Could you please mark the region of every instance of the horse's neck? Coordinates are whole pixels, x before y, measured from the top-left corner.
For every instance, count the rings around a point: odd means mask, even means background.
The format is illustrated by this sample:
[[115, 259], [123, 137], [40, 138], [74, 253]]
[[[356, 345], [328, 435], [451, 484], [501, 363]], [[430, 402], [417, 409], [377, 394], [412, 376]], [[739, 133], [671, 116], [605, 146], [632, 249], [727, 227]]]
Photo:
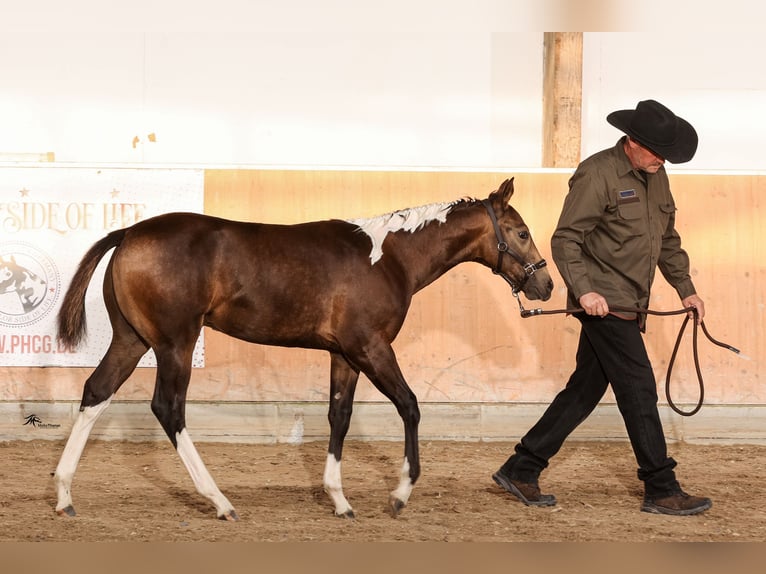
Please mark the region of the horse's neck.
[[408, 276], [414, 293], [430, 284], [458, 264], [474, 258], [478, 239], [481, 237], [480, 226], [472, 224], [473, 216], [467, 209], [451, 213], [444, 224], [435, 220], [413, 233], [396, 233], [396, 252], [391, 254], [398, 260]]

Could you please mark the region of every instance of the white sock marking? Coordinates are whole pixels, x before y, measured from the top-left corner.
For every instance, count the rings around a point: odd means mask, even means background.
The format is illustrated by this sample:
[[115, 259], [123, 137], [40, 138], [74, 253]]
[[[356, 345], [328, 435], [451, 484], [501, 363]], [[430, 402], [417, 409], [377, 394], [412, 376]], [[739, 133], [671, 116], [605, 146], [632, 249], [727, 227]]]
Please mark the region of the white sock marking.
[[400, 481], [398, 487], [390, 494], [395, 498], [399, 500], [406, 505], [411, 494], [413, 487], [409, 472], [410, 472], [410, 466], [407, 458], [405, 456], [400, 475]]
[[342, 490], [341, 462], [336, 460], [334, 454], [328, 453], [325, 468], [323, 480], [325, 492], [328, 494], [335, 505], [335, 514], [341, 516], [349, 512], [353, 512], [352, 508], [345, 497]]
[[56, 510], [59, 511], [72, 505], [71, 490], [72, 481], [89, 436], [96, 421], [103, 412], [109, 405], [114, 395], [95, 406], [83, 408], [78, 414], [73, 426], [54, 475], [54, 481], [57, 492], [57, 501]]
[[177, 451], [181, 459], [188, 471], [198, 492], [210, 500], [214, 505], [217, 511], [219, 517], [229, 513], [234, 510], [232, 505], [224, 495], [222, 494], [198, 453], [186, 429], [176, 434]]

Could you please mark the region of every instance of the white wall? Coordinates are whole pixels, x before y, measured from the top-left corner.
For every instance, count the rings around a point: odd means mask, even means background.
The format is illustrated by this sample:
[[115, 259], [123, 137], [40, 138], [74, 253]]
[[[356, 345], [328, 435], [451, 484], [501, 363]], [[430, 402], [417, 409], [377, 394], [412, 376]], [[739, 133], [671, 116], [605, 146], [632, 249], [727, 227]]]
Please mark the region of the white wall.
[[[542, 34], [543, 30], [608, 29], [609, 19], [620, 29], [645, 28], [659, 31], [585, 33], [584, 55], [583, 156], [614, 143], [619, 134], [604, 121], [605, 114], [649, 97], [661, 100], [696, 126], [702, 138], [698, 156], [680, 169], [765, 169], [759, 144], [766, 130], [766, 68], [759, 63], [760, 36], [721, 24], [713, 30], [680, 26], [702, 11], [696, 3], [646, 1], [636, 13], [615, 0], [471, 0], [392, 0], [384, 5], [363, 0], [225, 0], [191, 3], [174, 0], [138, 0], [128, 3], [75, 0], [65, 3], [44, 0], [4, 8], [0, 50], [0, 154], [54, 152], [57, 162], [170, 163], [202, 165], [412, 167], [498, 169], [540, 167], [542, 143]], [[729, 0], [727, 13], [713, 16], [723, 22], [742, 0]], [[587, 15], [599, 26], [588, 28]]]
[[[157, 27], [153, 10], [129, 26], [114, 18], [108, 26], [13, 29], [0, 36], [0, 152], [54, 152], [57, 161], [326, 166], [534, 166], [539, 165], [542, 81], [542, 35], [538, 32], [510, 32], [496, 29], [494, 21], [506, 22], [504, 3], [487, 0], [472, 2], [437, 1], [377, 3], [332, 1], [223, 2], [195, 15], [193, 6], [178, 1], [178, 20]], [[149, 133], [155, 133], [157, 142], [147, 142]]]
[[583, 52], [583, 157], [614, 143], [621, 134], [604, 120], [612, 110], [633, 108], [639, 100], [656, 98], [695, 126], [700, 138], [697, 154], [692, 161], [673, 167], [674, 170], [766, 170], [766, 156], [763, 145], [766, 134], [766, 67], [761, 60], [764, 52], [762, 36], [735, 29], [722, 28], [715, 34], [708, 34], [706, 30], [672, 30], [653, 32], [585, 34]]

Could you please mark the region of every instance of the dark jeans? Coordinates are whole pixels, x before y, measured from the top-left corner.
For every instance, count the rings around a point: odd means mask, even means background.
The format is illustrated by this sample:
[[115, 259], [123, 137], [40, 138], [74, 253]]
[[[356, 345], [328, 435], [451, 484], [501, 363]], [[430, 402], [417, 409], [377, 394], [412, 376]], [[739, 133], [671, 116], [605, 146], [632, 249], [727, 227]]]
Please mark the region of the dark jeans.
[[566, 386], [555, 398], [540, 419], [521, 440], [501, 470], [516, 481], [537, 482], [538, 476], [574, 429], [589, 416], [601, 399], [610, 382], [639, 467], [637, 477], [645, 483], [645, 493], [650, 496], [662, 496], [675, 492], [680, 488], [674, 473], [676, 462], [667, 456], [667, 448], [657, 405], [658, 398], [655, 379], [640, 330], [636, 321], [624, 320], [610, 315], [602, 318], [579, 313], [575, 315], [582, 323], [575, 369]]

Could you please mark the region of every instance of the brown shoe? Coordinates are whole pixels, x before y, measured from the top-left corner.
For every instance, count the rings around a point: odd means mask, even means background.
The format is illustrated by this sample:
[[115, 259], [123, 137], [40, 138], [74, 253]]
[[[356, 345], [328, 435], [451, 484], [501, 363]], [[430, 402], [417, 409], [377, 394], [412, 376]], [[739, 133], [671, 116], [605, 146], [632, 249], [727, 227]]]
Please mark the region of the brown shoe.
[[691, 496], [682, 491], [680, 491], [669, 496], [660, 498], [656, 498], [645, 496], [644, 501], [641, 507], [641, 511], [652, 513], [684, 516], [697, 514], [709, 509], [712, 505], [712, 501], [708, 498]]
[[516, 497], [526, 505], [531, 506], [552, 506], [556, 504], [556, 499], [554, 495], [542, 494], [537, 483], [530, 483], [520, 482], [509, 478], [498, 471], [492, 475], [493, 480], [502, 488]]

